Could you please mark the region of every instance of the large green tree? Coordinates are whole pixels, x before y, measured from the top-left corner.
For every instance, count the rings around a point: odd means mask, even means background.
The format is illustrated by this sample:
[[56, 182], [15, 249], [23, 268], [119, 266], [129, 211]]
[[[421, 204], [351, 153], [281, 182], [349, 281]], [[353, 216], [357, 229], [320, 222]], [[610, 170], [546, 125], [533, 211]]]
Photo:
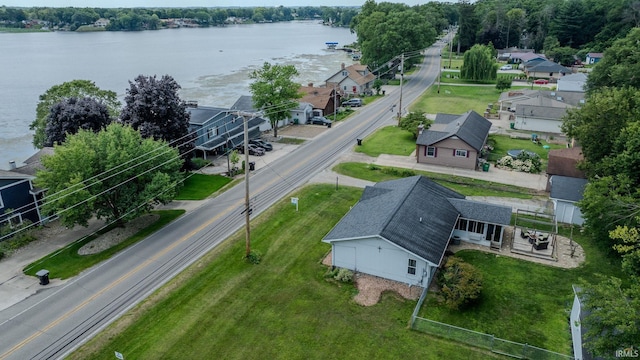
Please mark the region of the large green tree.
[[292, 65], [275, 65], [265, 62], [261, 68], [253, 71], [249, 76], [253, 81], [250, 86], [254, 108], [261, 110], [269, 120], [274, 132], [274, 136], [277, 136], [278, 123], [290, 117], [290, 111], [298, 106], [297, 99], [303, 96], [299, 91], [300, 85], [293, 81], [293, 77], [298, 75], [296, 68]]
[[187, 110], [186, 102], [179, 97], [178, 91], [181, 87], [170, 75], [163, 75], [159, 80], [155, 75], [147, 77], [140, 74], [133, 82], [129, 82], [130, 86], [125, 97], [125, 104], [120, 116], [120, 121], [131, 126], [140, 132], [143, 137], [166, 141], [172, 146], [178, 149], [183, 158], [185, 167], [190, 168], [190, 161], [195, 144], [195, 134], [190, 133], [189, 128], [190, 114]]
[[587, 91], [591, 93], [596, 90], [605, 87], [622, 87], [629, 86], [640, 90], [640, 28], [634, 28], [629, 32], [625, 38], [615, 41], [611, 47], [605, 50], [603, 58], [594, 67], [587, 79]]
[[432, 121], [426, 118], [425, 114], [421, 112], [411, 112], [400, 119], [398, 126], [402, 129], [408, 131], [413, 135], [414, 139], [417, 139], [419, 130], [419, 126], [421, 125], [424, 132], [432, 125]]
[[40, 101], [37, 106], [36, 111], [36, 119], [30, 124], [30, 129], [35, 131], [33, 139], [33, 143], [36, 148], [41, 148], [45, 146], [46, 136], [47, 117], [49, 116], [52, 106], [66, 99], [73, 98], [81, 98], [88, 97], [93, 99], [106, 105], [112, 118], [117, 118], [121, 104], [117, 99], [117, 95], [114, 91], [103, 90], [96, 86], [94, 82], [87, 80], [74, 80], [62, 84], [53, 86], [40, 96]]
[[36, 185], [48, 189], [43, 208], [44, 213], [58, 215], [62, 223], [69, 228], [77, 224], [86, 226], [89, 219], [93, 217], [114, 221], [120, 225], [142, 213], [149, 211], [155, 204], [168, 202], [173, 198], [181, 177], [180, 170], [182, 163], [178, 151], [169, 146], [165, 142], [142, 138], [140, 133], [128, 126], [113, 123], [104, 130], [97, 133], [90, 131], [80, 130], [77, 134], [68, 136], [64, 144], [55, 146], [54, 155], [43, 157], [42, 162], [44, 170], [37, 172]]
[[474, 81], [486, 81], [495, 80], [497, 76], [497, 65], [491, 53], [491, 49], [489, 47], [482, 45], [474, 45], [471, 49], [467, 50], [464, 55], [464, 62], [461, 68], [460, 73], [461, 78]]

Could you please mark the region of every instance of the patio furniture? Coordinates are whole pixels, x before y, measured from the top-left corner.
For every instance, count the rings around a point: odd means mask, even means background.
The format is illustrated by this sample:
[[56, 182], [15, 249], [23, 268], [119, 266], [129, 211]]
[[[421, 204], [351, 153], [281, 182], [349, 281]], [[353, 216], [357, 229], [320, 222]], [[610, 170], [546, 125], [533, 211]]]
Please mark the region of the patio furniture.
[[547, 249], [550, 241], [548, 240], [536, 240], [533, 246], [536, 250], [543, 250]]
[[520, 236], [524, 239], [528, 238], [530, 234], [528, 230], [526, 230], [523, 228], [522, 230], [521, 228]]

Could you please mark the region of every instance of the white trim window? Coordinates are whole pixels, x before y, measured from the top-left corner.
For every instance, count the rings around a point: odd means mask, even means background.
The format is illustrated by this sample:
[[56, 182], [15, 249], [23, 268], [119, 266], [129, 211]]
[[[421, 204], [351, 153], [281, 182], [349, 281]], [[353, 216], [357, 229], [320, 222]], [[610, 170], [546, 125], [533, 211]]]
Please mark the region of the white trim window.
[[416, 274], [417, 262], [415, 259], [408, 259], [408, 269], [407, 271], [409, 275], [414, 275]]
[[429, 157], [436, 157], [437, 151], [436, 147], [432, 146], [427, 146], [426, 149], [426, 156]]
[[0, 209], [5, 207], [4, 206], [4, 205], [2, 197], [2, 193], [0, 191]]
[[454, 152], [454, 156], [457, 157], [467, 157], [468, 155], [468, 151], [465, 149], [455, 149]]

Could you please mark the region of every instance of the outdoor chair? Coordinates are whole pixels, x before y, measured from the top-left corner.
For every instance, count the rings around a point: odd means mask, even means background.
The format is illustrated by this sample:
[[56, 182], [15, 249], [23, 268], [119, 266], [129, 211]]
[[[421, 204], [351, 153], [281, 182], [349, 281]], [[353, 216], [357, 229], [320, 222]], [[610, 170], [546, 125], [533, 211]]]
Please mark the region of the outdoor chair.
[[525, 228], [521, 229], [521, 231], [520, 236], [524, 239], [525, 239], [529, 237], [529, 231], [524, 229]]
[[536, 250], [543, 250], [547, 249], [549, 244], [549, 240], [536, 240], [536, 241], [533, 245]]

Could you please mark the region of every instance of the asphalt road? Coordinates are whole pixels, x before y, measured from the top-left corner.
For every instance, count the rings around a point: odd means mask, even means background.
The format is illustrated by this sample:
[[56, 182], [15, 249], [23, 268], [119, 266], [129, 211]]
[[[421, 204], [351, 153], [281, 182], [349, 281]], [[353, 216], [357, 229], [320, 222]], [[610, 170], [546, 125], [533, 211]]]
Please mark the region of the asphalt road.
[[[244, 209], [245, 186], [241, 184], [209, 201], [197, 211], [187, 214], [155, 234], [71, 280], [59, 287], [45, 289], [21, 302], [0, 312], [0, 359], [39, 359], [60, 358], [72, 351], [131, 308], [244, 225]], [[313, 140], [304, 144], [288, 155], [251, 174], [250, 189], [253, 216], [257, 215], [305, 183], [348, 149], [354, 146], [357, 138], [363, 138], [381, 126], [394, 123], [401, 93], [404, 109], [435, 81], [439, 70], [439, 48], [441, 44], [425, 50], [426, 58], [419, 70], [410, 76], [401, 91], [396, 91], [360, 109], [354, 117], [338, 124]]]

